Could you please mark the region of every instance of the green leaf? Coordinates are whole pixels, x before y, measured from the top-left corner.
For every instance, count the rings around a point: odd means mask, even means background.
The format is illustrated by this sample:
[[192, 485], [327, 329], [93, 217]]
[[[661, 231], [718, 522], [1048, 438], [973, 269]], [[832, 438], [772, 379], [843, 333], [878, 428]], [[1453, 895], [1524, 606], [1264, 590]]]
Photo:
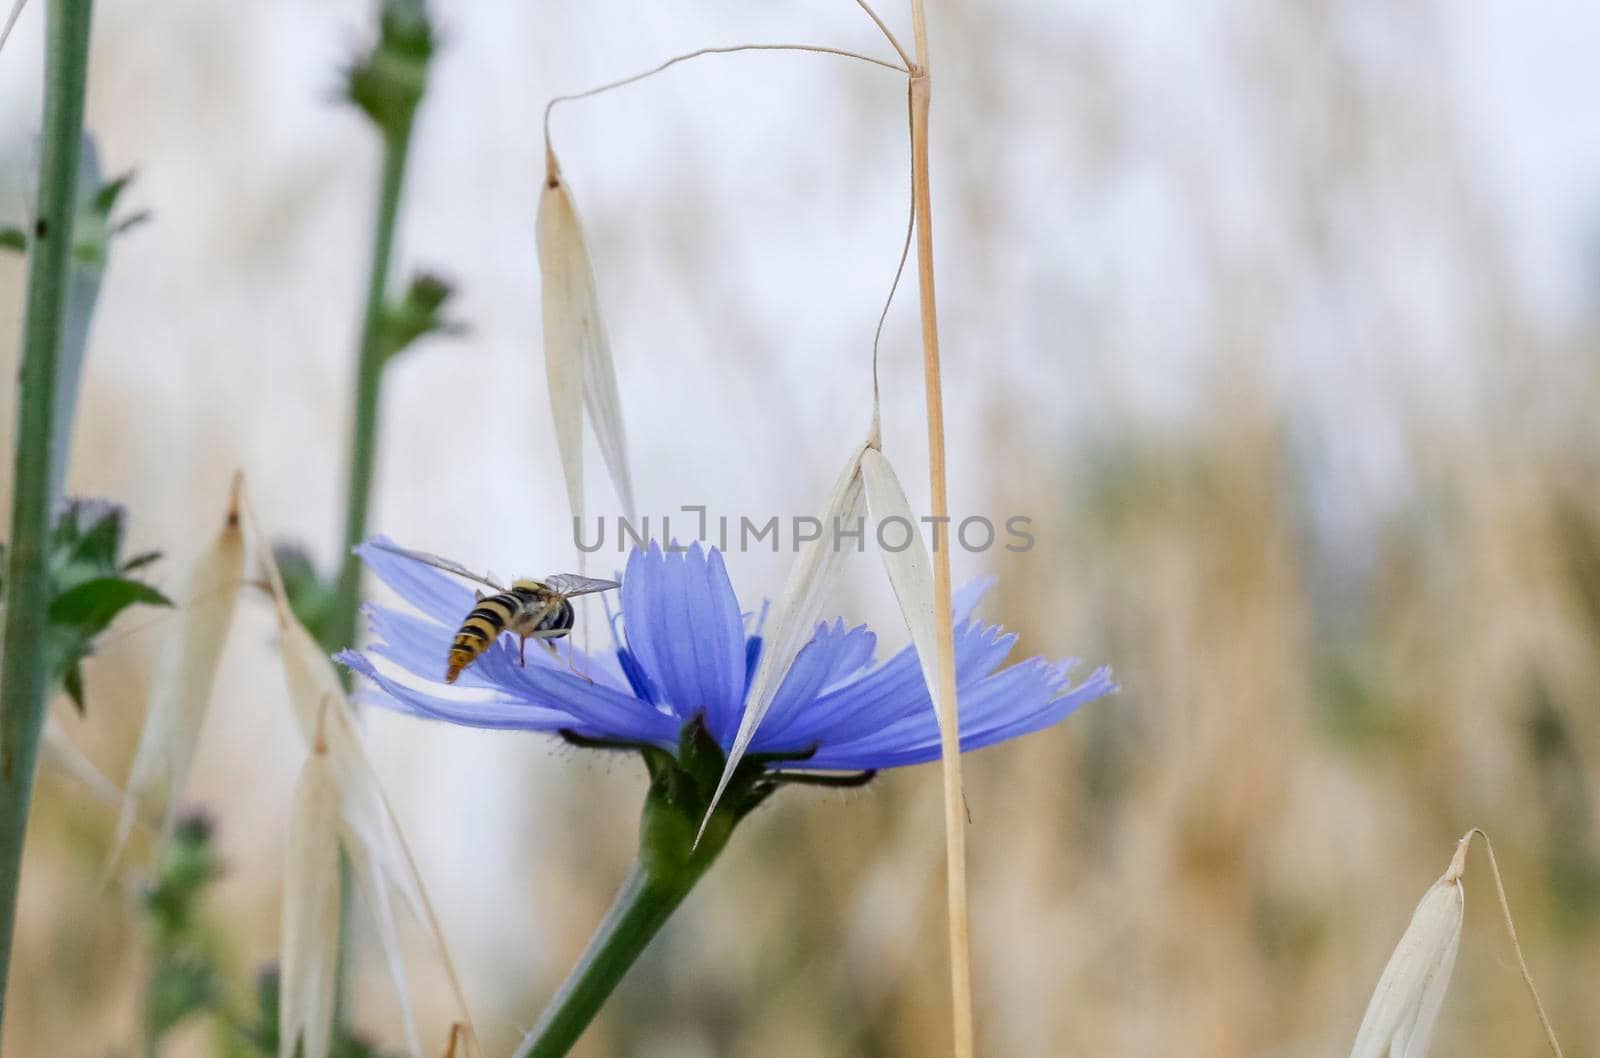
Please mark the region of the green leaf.
[[63, 688], [73, 703], [80, 717], [86, 715], [85, 693], [80, 660], [75, 658], [71, 662], [63, 677]]
[[195, 932], [200, 903], [207, 888], [221, 876], [222, 866], [212, 840], [213, 826], [208, 817], [190, 814], [177, 824], [157, 866], [156, 882], [144, 893], [144, 905], [159, 946], [171, 950], [196, 939]]
[[122, 536], [122, 511], [117, 507], [101, 514], [79, 537], [71, 553], [74, 562], [93, 565], [97, 568], [115, 569]]
[[49, 563], [52, 582], [58, 593], [89, 578], [114, 575], [118, 568], [118, 553], [121, 547], [123, 508], [101, 501], [74, 500], [66, 505], [58, 520], [52, 537]]
[[119, 577], [99, 577], [81, 583], [69, 589], [54, 599], [48, 611], [48, 618], [52, 625], [74, 629], [83, 638], [91, 638], [103, 631], [122, 610], [134, 604], [172, 606], [170, 600], [158, 590], [140, 582]]
[[6, 249], [21, 253], [26, 252], [28, 243], [26, 233], [15, 227], [0, 228], [0, 248]]
[[158, 550], [151, 550], [136, 555], [124, 561], [120, 568], [119, 572], [123, 574], [145, 567], [160, 559], [163, 553]]
[[141, 226], [150, 222], [153, 218], [152, 212], [148, 210], [140, 210], [116, 222], [112, 228], [112, 235], [121, 235], [130, 230]]
[[326, 642], [337, 592], [333, 584], [322, 579], [305, 550], [295, 544], [278, 543], [273, 549], [291, 612], [318, 642]]
[[429, 334], [457, 334], [465, 329], [462, 325], [445, 317], [441, 311], [454, 292], [452, 285], [439, 277], [426, 273], [420, 273], [412, 279], [403, 297], [397, 301], [389, 301], [383, 306], [380, 327], [380, 341], [384, 357], [391, 358], [405, 350], [419, 338]]
[[209, 1011], [220, 1001], [221, 985], [215, 966], [204, 958], [179, 956], [158, 965], [152, 975], [144, 1005], [145, 1031], [150, 1042], [158, 1041], [181, 1022], [192, 1015]]
[[429, 63], [436, 46], [436, 40], [424, 3], [420, 0], [384, 0], [379, 15], [380, 29], [379, 38], [371, 52], [352, 65], [346, 72], [346, 93], [348, 98], [363, 110], [387, 138], [400, 139], [406, 134], [426, 88]]
[[118, 199], [135, 175], [130, 171], [119, 176], [104, 184], [95, 192], [90, 207], [104, 217], [108, 217], [114, 208]]
[[245, 1027], [244, 1034], [263, 1054], [276, 1057], [279, 1047], [279, 1023], [278, 1019], [281, 989], [279, 972], [276, 966], [269, 966], [260, 971], [256, 979], [256, 1025]]

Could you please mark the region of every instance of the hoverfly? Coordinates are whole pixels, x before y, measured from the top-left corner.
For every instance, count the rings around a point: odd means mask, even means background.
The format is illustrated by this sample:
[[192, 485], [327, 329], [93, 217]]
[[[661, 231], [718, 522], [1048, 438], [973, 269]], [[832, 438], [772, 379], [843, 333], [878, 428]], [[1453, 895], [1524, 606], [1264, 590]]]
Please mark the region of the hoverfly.
[[488, 649], [503, 631], [519, 636], [519, 659], [524, 665], [526, 643], [530, 638], [540, 641], [555, 655], [554, 640], [568, 635], [574, 624], [574, 612], [570, 599], [619, 587], [618, 582], [569, 574], [556, 574], [540, 580], [518, 578], [509, 588], [448, 560], [432, 554], [375, 541], [372, 546], [407, 557], [493, 589], [494, 595], [478, 591], [476, 606], [467, 614], [455, 635], [447, 657], [445, 682], [454, 684], [460, 673]]

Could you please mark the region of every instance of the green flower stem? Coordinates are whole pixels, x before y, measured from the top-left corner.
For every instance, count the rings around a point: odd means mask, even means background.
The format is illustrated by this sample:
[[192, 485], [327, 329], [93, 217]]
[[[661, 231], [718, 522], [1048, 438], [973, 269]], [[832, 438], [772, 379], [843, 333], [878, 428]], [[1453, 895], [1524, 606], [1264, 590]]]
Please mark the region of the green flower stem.
[[516, 1054], [516, 1058], [556, 1058], [567, 1054], [623, 977], [689, 892], [689, 887], [652, 877], [642, 865], [637, 865], [622, 886], [580, 960]]
[[[676, 755], [650, 746], [638, 746], [652, 781], [641, 816], [638, 864], [622, 887], [578, 963], [516, 1052], [513, 1058], [556, 1058], [566, 1055], [634, 962], [724, 849], [737, 823], [775, 790], [777, 785], [766, 777], [760, 758], [741, 763], [723, 801], [711, 816], [697, 845], [695, 838], [719, 782], [724, 757], [699, 720], [685, 725]], [[595, 748], [625, 748], [565, 734], [573, 744]]]
[[[355, 645], [361, 583], [361, 565], [351, 550], [366, 537], [376, 450], [381, 383], [387, 355], [382, 339], [390, 264], [413, 123], [408, 117], [385, 135], [384, 164], [358, 365], [342, 559], [333, 614], [324, 646], [332, 650]], [[349, 684], [350, 672], [341, 669], [341, 677]]]
[[[382, 338], [387, 303], [386, 294], [394, 239], [413, 123], [408, 118], [384, 135], [384, 163], [358, 367], [342, 558], [332, 617], [327, 627], [328, 639], [323, 644], [329, 651], [355, 645], [362, 567], [352, 549], [365, 538], [376, 455], [381, 382], [388, 357]], [[352, 869], [347, 856], [340, 854], [341, 915], [336, 961], [335, 1024], [343, 1026], [347, 1012], [346, 986], [352, 942], [350, 934], [354, 903]], [[348, 669], [340, 668], [340, 677], [348, 689], [352, 677]]]
[[[432, 32], [423, 0], [384, 0], [379, 12], [379, 34], [372, 51], [347, 70], [347, 98], [364, 112], [382, 136], [384, 156], [358, 362], [341, 566], [328, 620], [322, 627], [324, 647], [331, 650], [355, 646], [362, 569], [352, 549], [366, 537], [377, 442], [382, 376], [389, 358], [397, 351], [388, 337], [391, 309], [387, 294], [394, 239], [415, 116], [426, 89], [429, 60], [433, 50]], [[348, 967], [350, 959], [354, 877], [348, 857], [340, 854], [341, 911], [335, 970], [334, 1023], [336, 1031], [345, 1024]], [[352, 680], [348, 669], [339, 674], [347, 690]]]
[[51, 0], [47, 9], [45, 84], [38, 217], [31, 248], [18, 402], [13, 504], [0, 687], [0, 1026], [3, 1021], [21, 861], [46, 703], [44, 636], [49, 599], [45, 564], [50, 522], [49, 490], [59, 354], [67, 296], [88, 61], [92, 0]]

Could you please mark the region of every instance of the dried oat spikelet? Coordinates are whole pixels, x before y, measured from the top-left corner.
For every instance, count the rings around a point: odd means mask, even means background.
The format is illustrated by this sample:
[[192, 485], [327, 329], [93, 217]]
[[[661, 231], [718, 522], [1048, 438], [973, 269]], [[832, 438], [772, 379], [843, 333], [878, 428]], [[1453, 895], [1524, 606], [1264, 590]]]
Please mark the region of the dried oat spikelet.
[[244, 564], [244, 546], [240, 523], [241, 476], [235, 475], [228, 508], [221, 531], [194, 564], [180, 595], [183, 605], [167, 627], [150, 690], [144, 723], [128, 780], [107, 871], [118, 861], [136, 816], [138, 800], [150, 794], [164, 779], [167, 790], [163, 830], [170, 828], [187, 779], [212, 692], [219, 660], [232, 622]]
[[320, 735], [314, 741], [294, 794], [287, 841], [280, 955], [279, 1058], [296, 1058], [297, 1046], [303, 1044], [303, 1058], [327, 1058], [333, 1021], [340, 908], [339, 857], [341, 818], [341, 792], [327, 743]]
[[1472, 838], [1482, 838], [1503, 919], [1522, 977], [1552, 1055], [1563, 1058], [1563, 1052], [1541, 1000], [1523, 954], [1492, 845], [1487, 833], [1475, 827], [1462, 837], [1447, 872], [1429, 889], [1379, 980], [1354, 1044], [1351, 1058], [1424, 1058], [1458, 950], [1464, 910], [1464, 892], [1461, 879]]
[[246, 505], [278, 619], [285, 679], [293, 711], [309, 745], [321, 747], [338, 789], [338, 838], [351, 862], [351, 873], [376, 923], [387, 967], [401, 1006], [403, 1026], [412, 1054], [421, 1054], [406, 975], [400, 951], [393, 897], [396, 893], [425, 928], [436, 957], [444, 969], [462, 1026], [462, 1058], [477, 1058], [480, 1052], [465, 998], [449, 952], [414, 859], [378, 777], [367, 756], [347, 698], [331, 658], [292, 613], [273, 554], [247, 500]]
[[770, 613], [759, 660], [746, 697], [746, 708], [706, 818], [710, 817], [796, 657], [812, 637], [823, 606], [838, 582], [846, 554], [833, 535], [839, 527], [853, 531], [863, 514], [862, 458], [868, 444], [859, 445], [852, 451], [820, 516], [822, 527], [820, 538], [802, 543], [779, 600]]
[[950, 703], [940, 701], [937, 666], [937, 638], [933, 579], [929, 554], [902, 486], [887, 458], [876, 448], [868, 448], [861, 457], [861, 470], [866, 502], [872, 526], [876, 529], [889, 519], [898, 519], [911, 528], [908, 545], [900, 551], [879, 547], [886, 572], [917, 655], [938, 722], [943, 728]]
[[[321, 745], [337, 781], [341, 840], [351, 863], [351, 874], [375, 922], [390, 978], [401, 1005], [403, 1026], [412, 1054], [420, 1053], [408, 982], [400, 952], [393, 894], [398, 892], [406, 905], [428, 929], [435, 952], [446, 969], [463, 1019], [468, 1018], [464, 997], [417, 870], [377, 776], [368, 759], [331, 660], [278, 597], [285, 677], [296, 716], [304, 726], [309, 717], [313, 721], [307, 735]], [[469, 1055], [473, 1039], [469, 1031]]]
[[41, 743], [41, 763], [48, 764], [77, 780], [96, 797], [110, 806], [121, 809], [127, 795], [99, 770], [71, 741], [53, 717], [47, 717]]
[[590, 258], [575, 204], [552, 151], [547, 156], [547, 176], [541, 196], [537, 222], [537, 243], [542, 281], [542, 311], [546, 367], [551, 413], [573, 516], [582, 519], [585, 510], [583, 472], [582, 415], [586, 408], [604, 461], [625, 513], [632, 519], [635, 510], [615, 368], [601, 312]]
[[1425, 1058], [1432, 1037], [1435, 1023], [1447, 989], [1460, 943], [1464, 911], [1464, 892], [1461, 880], [1471, 833], [1462, 839], [1446, 873], [1425, 893], [1378, 982], [1351, 1051], [1351, 1058]]

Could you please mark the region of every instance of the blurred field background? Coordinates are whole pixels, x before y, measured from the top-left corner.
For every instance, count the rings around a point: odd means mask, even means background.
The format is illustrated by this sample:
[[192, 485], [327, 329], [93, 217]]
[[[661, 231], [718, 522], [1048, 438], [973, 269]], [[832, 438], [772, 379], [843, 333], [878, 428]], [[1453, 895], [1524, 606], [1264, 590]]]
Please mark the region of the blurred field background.
[[[1373, 984], [1417, 901], [1473, 824], [1494, 837], [1531, 966], [1570, 1058], [1600, 1055], [1600, 701], [1600, 258], [1599, 13], [1578, 3], [1315, 0], [1114, 5], [1081, 0], [934, 0], [934, 191], [955, 510], [1032, 517], [1039, 544], [1029, 553], [957, 554], [957, 577], [1000, 575], [986, 612], [1022, 632], [1021, 651], [1113, 663], [1124, 691], [1050, 732], [967, 758], [979, 1050], [993, 1056], [1335, 1056], [1346, 1054]], [[104, 2], [98, 5], [88, 110], [107, 171], [138, 170], [127, 201], [155, 218], [116, 243], [93, 331], [68, 486], [128, 505], [134, 545], [168, 550], [167, 584], [209, 536], [233, 467], [245, 467], [265, 519], [332, 567], [379, 146], [355, 110], [332, 103], [339, 71], [371, 32], [367, 2]], [[822, 57], [707, 58], [633, 89], [557, 111], [555, 140], [586, 221], [619, 368], [642, 509], [759, 516], [813, 511], [867, 420], [869, 342], [904, 230], [908, 191], [903, 84], [888, 72]], [[466, 337], [426, 341], [388, 373], [374, 527], [503, 575], [575, 566], [544, 392], [533, 241], [543, 101], [708, 44], [800, 40], [888, 53], [850, 3], [435, 3], [445, 38], [414, 146], [396, 279], [427, 266], [458, 283]], [[789, 792], [753, 819], [574, 1053], [585, 1055], [925, 1056], [946, 1053], [947, 1021], [938, 771], [892, 773], [851, 797]], [[634, 762], [575, 755], [538, 736], [463, 731], [374, 714], [370, 742], [444, 919], [489, 1054], [506, 1054], [569, 968], [630, 862], [644, 775]], [[47, 769], [30, 838], [6, 1056], [130, 1054], [144, 959], [129, 888], [96, 889], [114, 812]], [[281, 689], [266, 605], [241, 608], [190, 795], [216, 817], [230, 872], [211, 902], [242, 984], [276, 953], [284, 816], [301, 752]], [[1466, 935], [1434, 1053], [1508, 1056], [1544, 1053], [1478, 854], [1468, 866]], [[132, 755], [158, 631], [132, 616], [88, 671], [89, 719], [55, 710], [72, 741], [119, 782]], [[886, 446], [924, 507], [923, 438], [914, 289], [892, 311], [884, 343]], [[33, 3], [0, 58], [0, 157], [12, 196], [37, 113], [42, 3]], [[362, 947], [357, 1022], [393, 1046], [400, 1038], [376, 950]], [[839, 611], [900, 637], [876, 560], [866, 556]], [[778, 591], [787, 559], [761, 551], [729, 561], [745, 601]], [[14, 363], [24, 268], [0, 255], [0, 346]], [[15, 413], [10, 369], [0, 382], [0, 436]], [[413, 971], [424, 992], [442, 990], [418, 943]], [[196, 1033], [171, 1053], [211, 1052]]]

